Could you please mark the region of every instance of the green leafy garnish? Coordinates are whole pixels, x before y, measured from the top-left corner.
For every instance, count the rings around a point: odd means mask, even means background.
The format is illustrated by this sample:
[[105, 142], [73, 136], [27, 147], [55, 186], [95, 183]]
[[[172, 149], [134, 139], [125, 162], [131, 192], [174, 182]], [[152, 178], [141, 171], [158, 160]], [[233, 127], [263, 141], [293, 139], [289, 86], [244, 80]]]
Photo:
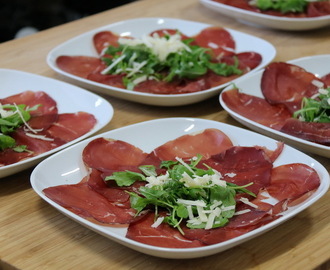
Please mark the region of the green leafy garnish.
[[251, 5], [256, 5], [259, 9], [264, 10], [274, 10], [279, 11], [284, 14], [289, 12], [300, 13], [304, 12], [308, 4], [308, 0], [253, 0]]
[[293, 115], [294, 118], [298, 118], [299, 120], [307, 122], [311, 122], [328, 123], [330, 122], [330, 87], [326, 89], [321, 89], [320, 88], [319, 93], [316, 97], [312, 98], [306, 98], [308, 97], [303, 98], [302, 103], [301, 109], [295, 112]]
[[123, 81], [126, 87], [131, 90], [139, 83], [149, 79], [170, 82], [177, 79], [195, 79], [205, 74], [210, 70], [219, 75], [228, 76], [235, 74], [239, 75], [243, 73], [238, 67], [238, 60], [232, 65], [212, 61], [212, 57], [210, 54], [211, 49], [201, 47], [195, 45], [191, 45], [192, 39], [181, 40], [179, 33], [175, 35], [166, 35], [163, 37], [145, 37], [146, 40], [131, 41], [130, 39], [121, 39], [119, 47], [110, 46], [105, 50], [103, 60], [107, 67], [102, 73], [105, 74], [124, 74]]
[[[146, 185], [139, 188], [139, 193], [129, 192], [131, 207], [137, 210], [137, 215], [142, 211], [151, 207], [155, 210], [156, 218], [163, 218], [163, 221], [176, 228], [182, 233], [183, 232], [180, 226], [181, 222], [186, 221], [187, 227], [209, 229], [225, 226], [235, 213], [235, 208], [236, 204], [235, 197], [237, 193], [245, 193], [252, 196], [256, 195], [245, 188], [253, 183], [252, 182], [245, 186], [239, 186], [235, 184], [224, 181], [220, 173], [204, 164], [204, 169], [197, 167], [201, 160], [202, 156], [197, 154], [197, 157], [193, 158], [187, 163], [179, 158], [175, 161], [163, 161], [158, 169], [166, 169], [166, 174], [156, 175], [157, 168], [152, 165], [146, 165], [139, 167], [142, 173], [135, 173], [128, 171], [120, 172], [116, 172], [104, 179], [107, 181], [112, 180], [121, 186], [125, 185], [130, 186], [136, 181], [147, 181]], [[158, 213], [165, 209], [168, 214], [164, 217], [158, 217]]]
[[8, 148], [13, 148], [14, 151], [21, 152], [26, 151], [26, 146], [20, 145], [16, 145], [16, 141], [9, 135], [12, 133], [18, 128], [29, 121], [31, 117], [30, 111], [35, 110], [37, 106], [30, 108], [26, 108], [26, 105], [22, 104], [17, 105], [13, 105], [9, 104], [3, 105], [0, 104], [0, 152]]

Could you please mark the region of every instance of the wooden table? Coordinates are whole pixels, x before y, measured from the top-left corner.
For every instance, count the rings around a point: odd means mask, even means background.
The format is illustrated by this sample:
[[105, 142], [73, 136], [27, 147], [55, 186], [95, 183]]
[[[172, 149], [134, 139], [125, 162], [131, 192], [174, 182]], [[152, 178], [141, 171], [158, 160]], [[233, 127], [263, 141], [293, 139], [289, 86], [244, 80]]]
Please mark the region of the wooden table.
[[[32, 168], [17, 174], [0, 180], [0, 269], [153, 269], [287, 269], [329, 269], [330, 247], [330, 203], [330, 196], [329, 192], [315, 204], [284, 224], [257, 238], [219, 254], [203, 258], [187, 260], [176, 260], [162, 259], [142, 254], [125, 247], [95, 233], [66, 217], [38, 197], [30, 185], [29, 178]], [[240, 23], [233, 19], [225, 17], [205, 8], [196, 0], [142, 0], [44, 31], [25, 38], [0, 44], [0, 68], [16, 69], [59, 79], [58, 75], [48, 67], [45, 60], [48, 52], [57, 45], [75, 36], [98, 27], [118, 21], [140, 17], [171, 17], [198, 21], [231, 28], [254, 35], [269, 41], [277, 48], [277, 55], [275, 60], [284, 61], [305, 56], [330, 53], [330, 27], [322, 29], [304, 32], [286, 32], [254, 27]], [[115, 110], [114, 118], [101, 132], [147, 120], [166, 117], [196, 117], [215, 120], [241, 126], [219, 107], [218, 96], [198, 104], [173, 108], [149, 106], [108, 97]], [[320, 162], [330, 171], [330, 161], [325, 157], [313, 156]], [[328, 268], [319, 266], [325, 263]]]

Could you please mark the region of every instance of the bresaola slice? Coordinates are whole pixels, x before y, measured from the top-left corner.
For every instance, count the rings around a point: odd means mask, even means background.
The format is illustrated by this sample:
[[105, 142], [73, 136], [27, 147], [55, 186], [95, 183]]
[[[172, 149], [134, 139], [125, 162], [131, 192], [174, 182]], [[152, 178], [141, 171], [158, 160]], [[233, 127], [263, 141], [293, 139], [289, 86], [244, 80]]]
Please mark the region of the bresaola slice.
[[262, 98], [246, 94], [238, 89], [232, 89], [222, 93], [222, 98], [225, 104], [233, 111], [255, 122], [282, 132], [305, 140], [324, 145], [330, 145], [330, 123], [305, 122], [292, 117], [293, 113], [300, 108], [303, 97], [312, 97], [318, 93], [320, 87], [328, 88], [330, 84], [330, 74], [326, 74], [320, 78], [300, 67], [295, 65], [282, 62], [274, 62], [267, 66], [262, 75], [260, 87], [264, 98]]
[[[81, 155], [90, 173], [78, 183], [73, 185], [62, 185], [43, 189], [45, 195], [67, 209], [89, 220], [106, 226], [124, 224], [128, 227], [126, 237], [139, 242], [155, 246], [170, 248], [191, 248], [214, 244], [229, 240], [260, 227], [281, 217], [281, 213], [287, 209], [289, 205], [300, 200], [305, 200], [320, 184], [319, 176], [314, 169], [304, 164], [287, 164], [275, 167], [273, 163], [281, 153], [283, 149], [283, 144], [279, 143], [274, 151], [261, 146], [235, 146], [227, 135], [218, 129], [206, 129], [197, 133], [184, 135], [161, 145], [149, 153], [147, 153], [135, 146], [123, 141], [100, 138], [95, 139], [88, 143]], [[249, 195], [245, 195], [245, 199], [249, 199], [251, 203], [247, 205], [239, 193], [236, 198], [238, 215], [234, 216], [225, 227], [207, 230], [203, 229], [189, 229], [183, 223], [182, 227], [184, 234], [166, 224], [155, 224], [155, 215], [152, 208], [135, 217], [136, 210], [130, 208], [129, 197], [126, 191], [139, 193], [138, 189], [147, 182], [138, 181], [129, 187], [120, 187], [113, 181], [104, 181], [105, 177], [115, 171], [124, 170], [138, 171], [137, 167], [141, 165], [159, 164], [162, 160], [174, 159], [178, 157], [189, 159], [199, 154], [199, 150], [203, 150], [204, 158], [199, 166], [209, 166], [217, 170], [224, 176], [226, 181], [242, 185], [254, 183], [247, 188], [256, 193], [256, 199]], [[275, 202], [272, 204], [265, 200], [271, 196]], [[162, 216], [167, 214], [163, 212], [158, 213]], [[199, 148], [202, 143], [203, 148]]]
[[31, 118], [28, 122], [29, 128], [22, 126], [18, 128], [15, 132], [10, 134], [16, 141], [17, 145], [27, 145], [27, 151], [19, 153], [11, 149], [5, 149], [4, 151], [0, 151], [0, 166], [4, 166], [12, 164], [28, 158], [30, 158], [46, 152], [56, 148], [79, 137], [88, 132], [96, 125], [96, 118], [91, 114], [84, 112], [58, 114], [58, 111], [56, 101], [52, 99], [49, 95], [42, 91], [26, 91], [19, 94], [4, 98], [0, 102], [3, 104], [25, 104], [29, 107], [40, 105], [36, 111], [31, 111]]
[[[126, 74], [104, 74], [101, 72], [107, 68], [102, 59], [105, 55], [104, 50], [110, 45], [117, 47], [119, 38], [133, 38], [131, 37], [122, 37], [110, 31], [102, 31], [95, 34], [91, 42], [99, 56], [94, 56], [74, 55], [76, 56], [62, 55], [56, 59], [57, 66], [62, 70], [70, 74], [95, 82], [122, 89], [126, 88], [123, 80]], [[221, 27], [207, 27], [194, 36], [190, 37], [180, 33], [182, 40], [193, 38], [192, 44], [208, 48], [213, 62], [219, 62], [234, 65], [238, 60], [238, 67], [244, 74], [257, 67], [262, 62], [262, 56], [256, 52], [245, 52], [237, 53], [235, 41], [229, 31]], [[173, 81], [169, 82], [150, 78], [147, 80], [143, 80], [135, 85], [133, 91], [146, 93], [166, 95], [171, 94], [184, 94], [197, 92], [219, 86], [239, 77], [240, 75], [235, 74], [227, 76], [217, 74], [210, 70], [209, 72], [194, 79], [182, 78], [177, 78]], [[176, 29], [157, 29], [148, 35], [158, 34], [161, 38], [165, 35], [178, 33]]]

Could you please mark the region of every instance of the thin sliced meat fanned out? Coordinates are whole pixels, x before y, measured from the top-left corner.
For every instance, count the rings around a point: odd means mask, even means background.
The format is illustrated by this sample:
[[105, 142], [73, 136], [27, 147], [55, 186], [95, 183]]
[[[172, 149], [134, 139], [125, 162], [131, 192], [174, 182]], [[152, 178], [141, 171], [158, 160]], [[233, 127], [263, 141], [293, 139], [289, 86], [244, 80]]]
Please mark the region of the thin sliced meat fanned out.
[[319, 84], [324, 84], [322, 80], [317, 77], [313, 74], [308, 72], [304, 69], [296, 65], [290, 64], [283, 62], [273, 62], [266, 67], [261, 78], [261, 90], [266, 100], [271, 104], [284, 104], [288, 109], [292, 113], [300, 108], [303, 97], [312, 97], [313, 95], [318, 93], [319, 88]]
[[53, 138], [57, 138], [62, 140], [65, 142], [69, 142], [80, 137], [90, 131], [94, 127], [97, 122], [95, 116], [89, 113], [83, 112], [78, 112], [76, 113], [64, 113], [59, 115], [58, 119], [47, 131]]
[[7, 104], [14, 104], [18, 105], [21, 104], [25, 104], [27, 108], [37, 108], [34, 110], [30, 111], [31, 118], [29, 121], [29, 125], [34, 129], [46, 129], [57, 120], [58, 116], [58, 111], [56, 101], [43, 91], [33, 91], [29, 90], [21, 93], [4, 98], [0, 99], [0, 103], [4, 105]]
[[243, 93], [242, 93], [237, 89], [231, 89], [233, 90], [226, 91], [222, 93], [222, 98], [228, 108], [237, 113], [249, 119], [258, 123], [269, 127], [277, 130], [281, 129], [285, 120], [291, 117], [291, 114], [284, 105], [280, 104], [274, 105], [269, 104], [265, 99]]
[[205, 246], [200, 241], [196, 240], [190, 240], [185, 237], [176, 229], [172, 227], [167, 224], [163, 223], [158, 226], [153, 227], [152, 225], [155, 223], [155, 213], [149, 213], [143, 217], [136, 222], [131, 223], [128, 229], [126, 237], [135, 241], [150, 245], [162, 247], [179, 248], [189, 248]]
[[94, 168], [104, 172], [108, 170], [115, 170], [124, 166], [137, 166], [141, 164], [147, 156], [147, 153], [145, 153], [140, 149], [126, 142], [118, 140], [108, 140], [104, 138], [99, 138], [90, 142], [84, 149], [82, 156], [83, 156], [83, 160], [87, 167]]
[[74, 185], [63, 185], [47, 188], [43, 190], [46, 196], [60, 205], [68, 209], [78, 215], [82, 217], [106, 224], [127, 224], [132, 222], [136, 213], [133, 209], [120, 207], [106, 199], [105, 197], [90, 188], [86, 182], [82, 182]]
[[225, 55], [234, 55], [236, 47], [235, 41], [231, 35], [226, 29], [219, 27], [210, 27], [203, 29], [200, 33], [195, 36], [194, 44], [198, 45], [198, 46], [206, 48], [210, 48], [212, 52], [212, 55], [215, 59], [220, 58]]
[[93, 43], [95, 48], [98, 53], [99, 54], [103, 53], [104, 49], [105, 49], [111, 45], [116, 47], [119, 46], [118, 40], [119, 38], [119, 36], [110, 31], [101, 31], [93, 36]]
[[250, 183], [254, 183], [246, 188], [256, 194], [263, 188], [269, 186], [271, 179], [271, 172], [273, 165], [270, 159], [263, 149], [254, 147], [243, 147], [235, 146], [206, 160], [203, 162], [223, 175], [225, 181], [239, 185], [245, 185]]
[[56, 59], [56, 63], [59, 68], [64, 71], [82, 78], [87, 78], [89, 74], [105, 69], [105, 66], [103, 62], [99, 58], [90, 56], [60, 56]]
[[203, 132], [185, 135], [182, 136], [174, 140], [168, 142], [156, 148], [153, 152], [155, 156], [162, 160], [175, 160], [176, 157], [185, 158], [190, 158], [199, 154], [203, 155], [204, 159], [208, 158], [212, 155], [222, 152], [233, 146], [233, 144], [229, 137], [221, 131], [216, 129], [207, 129], [203, 131]]
[[283, 127], [279, 130], [285, 133], [302, 139], [321, 144], [323, 145], [330, 146], [330, 123], [305, 122], [292, 118], [285, 120]]

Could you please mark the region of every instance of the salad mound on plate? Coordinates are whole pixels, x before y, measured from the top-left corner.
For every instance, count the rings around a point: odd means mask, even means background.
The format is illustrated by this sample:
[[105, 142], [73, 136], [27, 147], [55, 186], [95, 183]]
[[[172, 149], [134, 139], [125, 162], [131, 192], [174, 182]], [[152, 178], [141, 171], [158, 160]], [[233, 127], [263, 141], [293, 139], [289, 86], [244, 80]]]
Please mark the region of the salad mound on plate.
[[316, 171], [305, 164], [297, 163], [274, 166], [274, 163], [283, 150], [284, 144], [279, 142], [274, 150], [259, 146], [247, 147], [234, 145], [228, 136], [220, 130], [209, 128], [196, 133], [184, 135], [155, 148], [152, 152], [146, 153], [139, 148], [124, 141], [101, 138], [94, 139], [85, 146], [82, 155], [83, 162], [90, 173], [76, 184], [47, 187], [43, 191], [46, 196], [61, 206], [90, 221], [107, 226], [125, 225], [127, 229], [126, 237], [145, 244], [170, 248], [191, 248], [216, 244], [237, 237], [280, 218], [282, 213], [290, 207], [309, 197], [320, 184], [320, 180]]
[[[0, 167], [12, 164], [28, 158], [33, 157], [53, 149], [75, 139], [91, 130], [97, 122], [94, 116], [86, 112], [68, 113], [59, 114], [58, 111], [56, 101], [43, 91], [26, 91], [21, 93], [0, 99]], [[76, 125], [76, 123], [84, 123], [84, 125]]]
[[125, 36], [121, 37], [110, 31], [103, 31], [94, 35], [93, 44], [100, 57], [82, 56], [60, 56], [56, 59], [56, 63], [59, 68], [71, 74], [97, 82], [128, 90], [158, 94], [178, 94], [202, 91], [225, 83], [236, 78], [258, 66], [263, 58], [256, 52], [245, 52], [239, 53], [235, 52], [236, 45], [230, 33], [222, 27], [207, 27], [195, 36], [189, 37], [175, 29], [160, 29], [139, 38]]
[[213, 0], [213, 1], [239, 8], [263, 14], [275, 16], [296, 18], [317, 17], [323, 16], [330, 15], [330, 1], [326, 0], [317, 1], [301, 0], [234, 0], [236, 1], [228, 0]]

